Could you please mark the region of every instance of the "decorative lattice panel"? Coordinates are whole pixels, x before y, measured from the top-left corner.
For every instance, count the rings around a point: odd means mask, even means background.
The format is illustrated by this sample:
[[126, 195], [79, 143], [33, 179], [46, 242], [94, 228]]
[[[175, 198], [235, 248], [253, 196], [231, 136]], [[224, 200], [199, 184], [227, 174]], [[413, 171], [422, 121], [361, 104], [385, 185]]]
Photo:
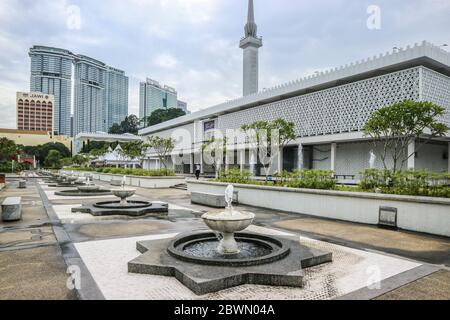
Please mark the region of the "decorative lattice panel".
[[447, 111], [443, 119], [450, 126], [450, 78], [444, 75], [429, 69], [423, 67], [422, 76], [422, 99], [425, 101], [430, 101], [436, 104], [446, 108]]
[[348, 132], [361, 130], [367, 120], [373, 111], [381, 107], [406, 99], [419, 100], [420, 67], [416, 67], [397, 72], [323, 90], [237, 112], [223, 115], [219, 117], [219, 129], [238, 129], [244, 124], [251, 123], [258, 120], [273, 120], [280, 117], [295, 123], [297, 133], [300, 137]]

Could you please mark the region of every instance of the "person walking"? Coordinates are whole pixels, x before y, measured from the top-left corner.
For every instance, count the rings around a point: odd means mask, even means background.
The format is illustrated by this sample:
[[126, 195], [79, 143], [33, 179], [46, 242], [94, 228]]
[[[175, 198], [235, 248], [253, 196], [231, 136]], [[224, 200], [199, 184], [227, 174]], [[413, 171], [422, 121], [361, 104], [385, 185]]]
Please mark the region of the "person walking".
[[195, 175], [197, 180], [198, 180], [200, 176], [201, 170], [200, 164], [195, 164]]

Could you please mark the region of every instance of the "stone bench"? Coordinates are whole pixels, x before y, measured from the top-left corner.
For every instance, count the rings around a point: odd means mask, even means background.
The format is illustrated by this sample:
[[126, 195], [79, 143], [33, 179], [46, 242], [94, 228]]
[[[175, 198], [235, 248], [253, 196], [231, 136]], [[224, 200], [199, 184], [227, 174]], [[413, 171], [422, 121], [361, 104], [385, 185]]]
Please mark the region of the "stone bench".
[[1, 206], [2, 212], [2, 220], [5, 221], [16, 221], [21, 219], [22, 211], [21, 197], [7, 197], [3, 202]]
[[122, 181], [120, 180], [118, 180], [112, 179], [110, 183], [110, 185], [115, 186], [120, 186], [122, 185]]
[[[225, 208], [227, 205], [225, 201], [225, 195], [223, 194], [201, 193], [203, 192], [191, 192], [191, 203], [199, 204], [204, 205], [211, 207], [218, 208]], [[233, 196], [233, 204], [238, 204], [238, 191], [234, 191]]]
[[26, 180], [20, 180], [19, 182], [19, 186], [17, 186], [21, 189], [27, 188], [26, 187]]

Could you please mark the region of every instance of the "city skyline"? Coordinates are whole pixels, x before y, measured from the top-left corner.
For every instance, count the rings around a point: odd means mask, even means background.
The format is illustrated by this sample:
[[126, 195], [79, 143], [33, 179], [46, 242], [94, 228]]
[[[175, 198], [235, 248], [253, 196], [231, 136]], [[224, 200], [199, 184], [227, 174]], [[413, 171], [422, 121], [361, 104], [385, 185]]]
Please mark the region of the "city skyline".
[[[28, 91], [27, 71], [30, 67], [26, 50], [34, 44], [39, 44], [65, 48], [93, 57], [126, 71], [130, 78], [129, 95], [129, 113], [138, 114], [139, 98], [139, 83], [149, 74], [154, 78], [177, 89], [181, 98], [189, 104], [192, 112], [241, 96], [242, 86], [242, 53], [238, 47], [247, 15], [247, 1], [219, 1], [191, 0], [188, 6], [180, 1], [133, 1], [124, 4], [114, 1], [107, 7], [80, 1], [73, 4], [67, 1], [55, 2], [41, 2], [38, 7], [28, 2], [29, 10], [24, 11], [22, 7], [26, 2], [2, 1], [0, 11], [2, 30], [0, 40], [5, 50], [0, 55], [0, 65], [1, 127], [11, 127], [15, 122], [14, 100], [16, 91]], [[267, 6], [270, 0], [255, 0], [259, 34], [263, 35], [265, 44], [260, 53], [260, 90], [332, 67], [364, 58], [374, 52], [389, 51], [394, 46], [402, 46], [426, 39], [437, 44], [448, 43], [449, 22], [445, 18], [450, 11], [450, 3], [443, 1], [433, 1], [434, 6], [426, 5], [431, 1], [401, 1], [394, 4], [387, 1], [379, 1], [382, 22], [380, 30], [369, 30], [366, 25], [368, 2], [360, 1], [346, 1], [346, 9], [342, 11], [342, 3], [328, 2], [319, 4], [307, 3], [297, 4], [285, 3], [281, 6]], [[15, 22], [20, 12], [22, 18], [43, 9], [53, 10], [56, 14], [34, 31], [25, 30]], [[141, 16], [145, 13], [152, 15], [147, 20], [137, 19], [139, 23], [131, 22], [131, 15]], [[105, 11], [105, 18], [95, 21], [96, 12], [102, 7]], [[77, 12], [76, 7], [80, 10], [80, 21], [70, 21], [70, 16]], [[176, 19], [161, 19], [168, 12], [185, 14], [175, 14]], [[102, 30], [102, 23], [115, 26], [110, 31]], [[56, 26], [60, 26], [58, 31], [52, 30]]]

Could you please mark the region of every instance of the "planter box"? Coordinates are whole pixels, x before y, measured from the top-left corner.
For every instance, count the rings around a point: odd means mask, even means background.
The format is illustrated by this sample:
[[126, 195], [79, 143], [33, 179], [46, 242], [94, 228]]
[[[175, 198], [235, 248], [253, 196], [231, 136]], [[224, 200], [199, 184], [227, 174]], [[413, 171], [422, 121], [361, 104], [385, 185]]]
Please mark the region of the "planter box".
[[[126, 185], [131, 186], [147, 188], [169, 188], [178, 184], [185, 183], [185, 177], [178, 176], [160, 177], [142, 177], [138, 176], [126, 175]], [[102, 173], [78, 171], [74, 171], [74, 175], [78, 176], [82, 176], [87, 173], [92, 175], [93, 179], [108, 183], [109, 183], [113, 180], [122, 180], [123, 176], [124, 175]], [[70, 171], [62, 171], [66, 173], [70, 173]]]
[[[239, 202], [246, 205], [302, 214], [368, 224], [379, 224], [380, 208], [395, 208], [397, 213], [397, 226], [402, 229], [450, 237], [450, 199], [425, 197], [389, 195], [382, 194], [336, 191], [304, 189], [234, 184], [235, 190], [239, 192]], [[187, 179], [188, 191], [197, 192], [223, 194], [228, 183], [192, 180]]]

